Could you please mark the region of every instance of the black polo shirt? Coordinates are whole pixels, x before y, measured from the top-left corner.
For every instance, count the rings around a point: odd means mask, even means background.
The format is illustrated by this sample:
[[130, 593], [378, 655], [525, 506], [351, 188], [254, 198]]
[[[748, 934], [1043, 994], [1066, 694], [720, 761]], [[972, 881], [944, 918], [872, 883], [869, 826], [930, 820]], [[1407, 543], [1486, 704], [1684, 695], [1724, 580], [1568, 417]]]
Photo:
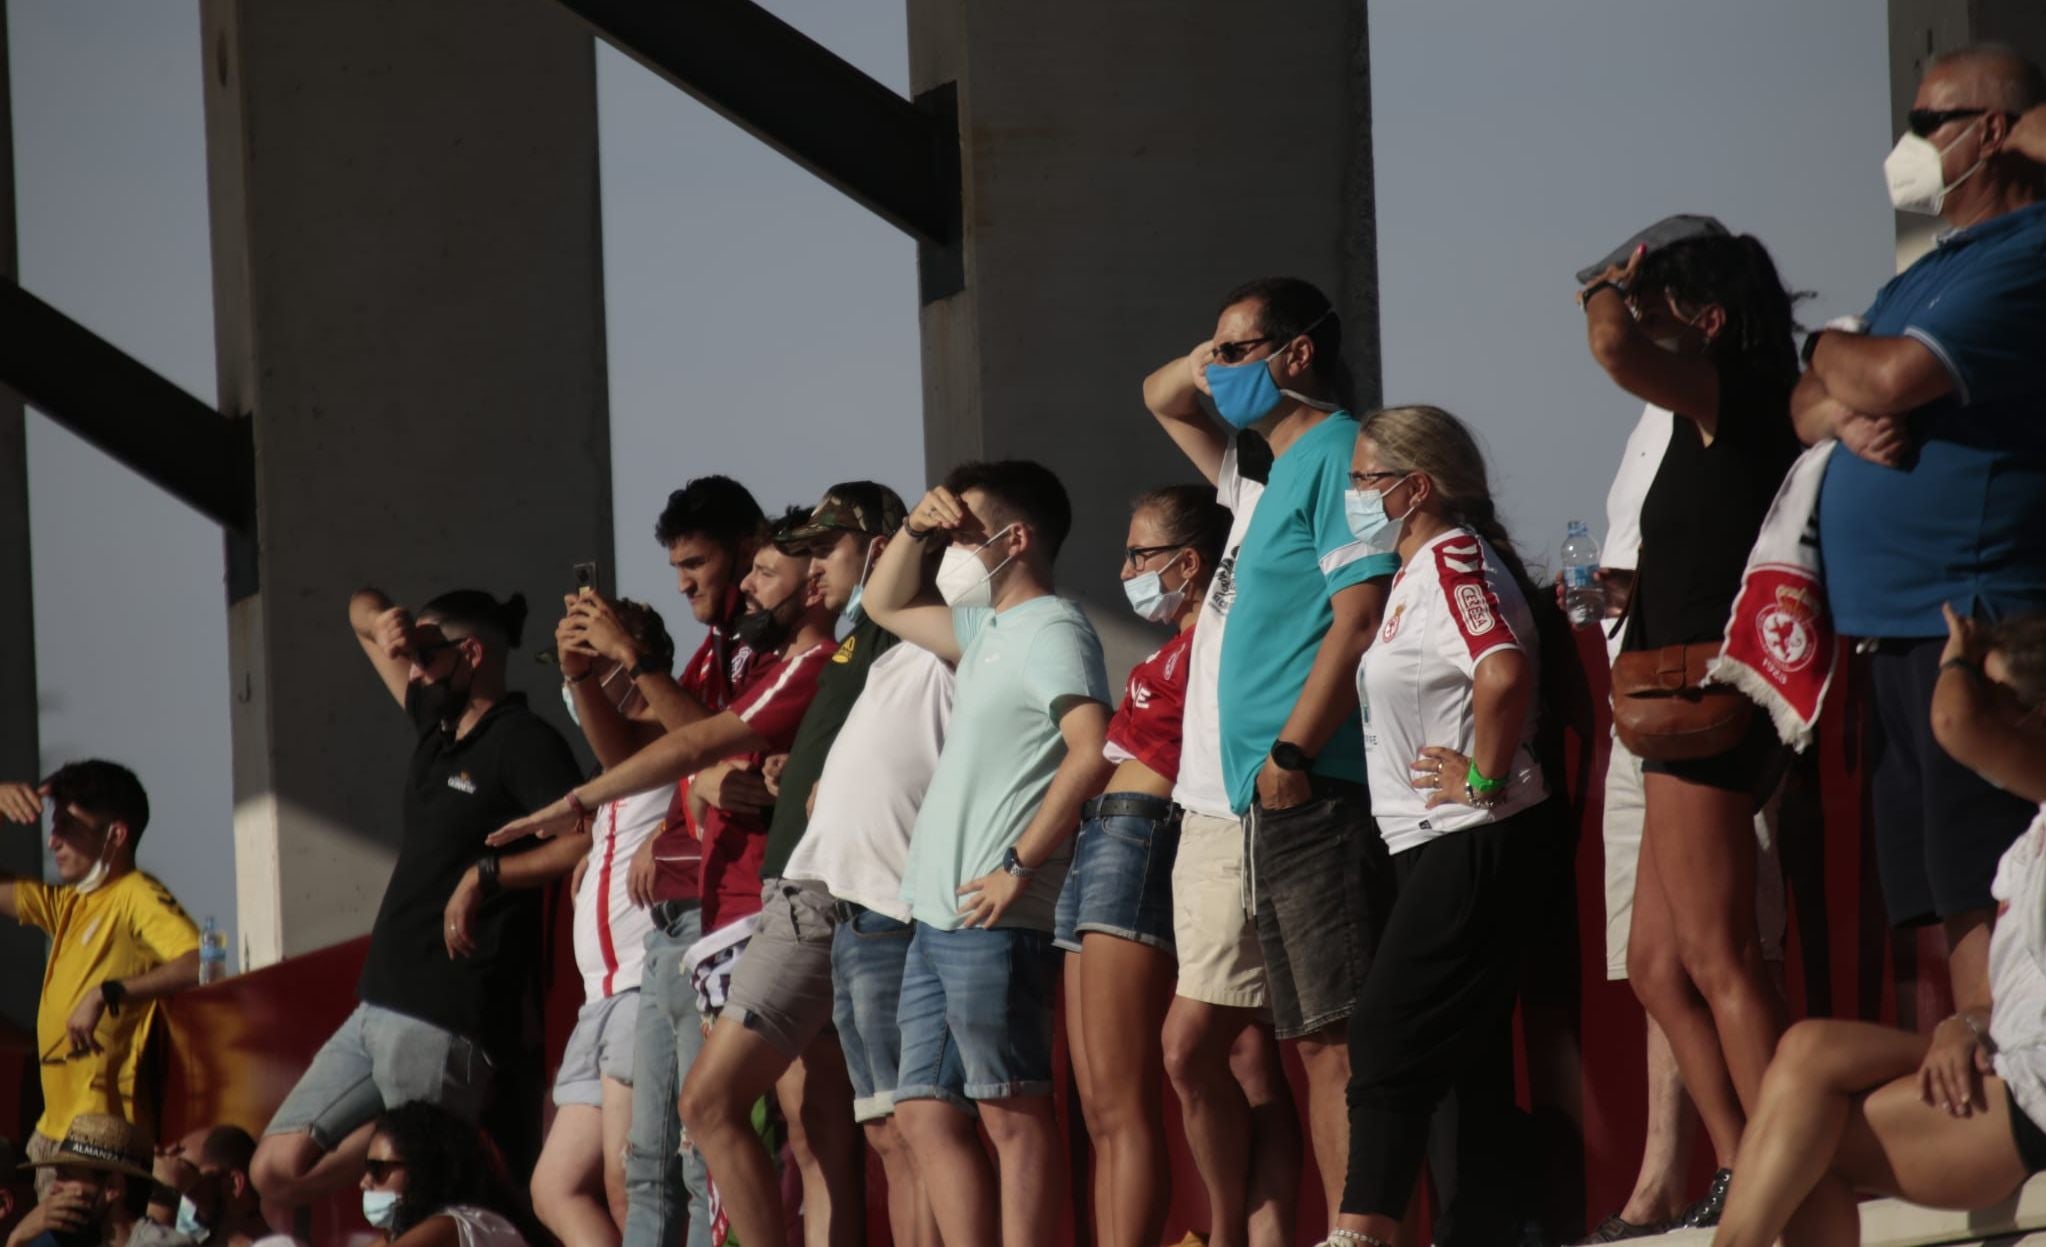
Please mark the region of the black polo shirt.
[[804, 716], [793, 741], [779, 783], [786, 799], [775, 802], [761, 872], [762, 880], [779, 878], [808, 825], [807, 799], [820, 776], [831, 747], [864, 687], [873, 661], [897, 643], [898, 638], [864, 615], [843, 641], [818, 680], [817, 691]]
[[458, 961], [448, 956], [443, 935], [445, 906], [465, 871], [486, 852], [485, 837], [506, 823], [559, 799], [583, 778], [566, 742], [514, 693], [494, 705], [465, 737], [457, 740], [420, 712], [415, 688], [406, 704], [419, 736], [406, 779], [400, 850], [377, 916], [358, 993], [362, 1001], [414, 1017], [478, 1041], [488, 1052], [520, 1043], [520, 1009], [540, 969], [540, 890], [505, 890], [481, 904], [475, 926], [476, 954]]

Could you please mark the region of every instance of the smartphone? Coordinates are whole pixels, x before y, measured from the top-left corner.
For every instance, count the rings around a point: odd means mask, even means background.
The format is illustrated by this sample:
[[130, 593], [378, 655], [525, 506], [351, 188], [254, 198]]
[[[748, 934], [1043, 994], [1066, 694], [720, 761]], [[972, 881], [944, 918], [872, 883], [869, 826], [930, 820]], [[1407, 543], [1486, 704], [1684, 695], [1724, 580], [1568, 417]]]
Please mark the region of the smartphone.
[[573, 571], [579, 595], [585, 595], [598, 589], [598, 574], [599, 566], [596, 561], [574, 563]]

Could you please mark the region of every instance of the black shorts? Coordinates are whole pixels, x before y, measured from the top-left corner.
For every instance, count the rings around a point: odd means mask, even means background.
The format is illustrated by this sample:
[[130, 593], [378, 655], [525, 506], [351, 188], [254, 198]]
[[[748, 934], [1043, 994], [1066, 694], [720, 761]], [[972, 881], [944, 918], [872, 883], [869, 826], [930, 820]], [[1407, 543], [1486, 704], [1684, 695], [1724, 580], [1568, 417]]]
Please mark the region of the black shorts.
[[2025, 1113], [2006, 1082], [2006, 1091], [2012, 1131], [2018, 1154], [2028, 1174], [2037, 1174], [2046, 1170], [2046, 1132]]
[[1660, 762], [1643, 759], [1643, 774], [1664, 774], [1700, 786], [1748, 794], [1759, 811], [1777, 789], [1791, 757], [1766, 712], [1757, 708], [1751, 716], [1750, 727], [1739, 743], [1724, 752], [1702, 759]]
[[1994, 908], [1990, 887], [2002, 855], [2037, 815], [2038, 806], [1998, 789], [1950, 757], [1932, 736], [1930, 713], [1944, 639], [1881, 641], [1867, 661], [1869, 691], [1865, 755], [1878, 865], [1890, 921], [1899, 926], [1924, 925], [1972, 910]]

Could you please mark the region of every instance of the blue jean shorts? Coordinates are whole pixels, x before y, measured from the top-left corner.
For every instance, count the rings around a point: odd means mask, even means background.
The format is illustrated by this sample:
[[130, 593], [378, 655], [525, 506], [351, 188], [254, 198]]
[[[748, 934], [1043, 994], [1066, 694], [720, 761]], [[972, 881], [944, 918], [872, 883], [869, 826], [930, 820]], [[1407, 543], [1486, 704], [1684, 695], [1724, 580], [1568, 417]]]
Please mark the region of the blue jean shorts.
[[[915, 922], [907, 954], [897, 1015], [901, 1041], [900, 1076], [894, 1100], [928, 1099], [980, 1101], [1052, 1094], [1053, 1001], [1057, 964], [1049, 932], [1019, 928], [965, 928], [946, 930]], [[956, 1090], [946, 1080], [955, 1063], [964, 1073], [963, 1087]]]
[[[834, 995], [832, 1018], [853, 1090], [855, 1120], [862, 1123], [890, 1116], [900, 1079], [901, 1038], [897, 1014], [912, 931], [912, 925], [848, 902], [840, 902], [840, 918], [832, 938], [831, 967]], [[948, 1094], [944, 1098], [964, 1103], [964, 1073], [954, 1050], [937, 1079]]]
[[1099, 932], [1164, 950], [1173, 951], [1172, 871], [1180, 837], [1180, 812], [1169, 800], [1144, 794], [1106, 794], [1085, 804], [1070, 868], [1056, 907], [1054, 943], [1063, 950], [1078, 952], [1084, 932]]

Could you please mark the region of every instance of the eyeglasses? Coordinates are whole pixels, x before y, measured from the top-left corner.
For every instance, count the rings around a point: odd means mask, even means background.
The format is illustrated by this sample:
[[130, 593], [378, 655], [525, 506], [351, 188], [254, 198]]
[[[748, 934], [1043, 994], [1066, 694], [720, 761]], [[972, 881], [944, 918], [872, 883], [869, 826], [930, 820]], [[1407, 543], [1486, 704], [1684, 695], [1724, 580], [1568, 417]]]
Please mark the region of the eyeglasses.
[[1382, 470], [1371, 472], [1353, 472], [1349, 474], [1352, 484], [1361, 489], [1381, 480], [1401, 480], [1410, 474], [1403, 472]]
[[1998, 113], [2015, 122], [2017, 114], [1983, 107], [1968, 107], [1952, 109], [1911, 109], [1907, 115], [1909, 130], [1915, 135], [1922, 138], [1927, 137], [1951, 121], [1988, 114]]
[[1150, 546], [1133, 546], [1125, 548], [1125, 566], [1136, 566], [1149, 559], [1163, 553], [1185, 549], [1187, 543]]
[[393, 1172], [407, 1168], [405, 1161], [394, 1159], [372, 1159], [365, 1159], [365, 1168], [373, 1184], [380, 1187], [386, 1184]]
[[1258, 346], [1272, 343], [1280, 340], [1271, 336], [1260, 336], [1254, 338], [1228, 342], [1217, 343], [1214, 348], [1215, 358], [1220, 363], [1231, 365], [1241, 362], [1247, 353]]

